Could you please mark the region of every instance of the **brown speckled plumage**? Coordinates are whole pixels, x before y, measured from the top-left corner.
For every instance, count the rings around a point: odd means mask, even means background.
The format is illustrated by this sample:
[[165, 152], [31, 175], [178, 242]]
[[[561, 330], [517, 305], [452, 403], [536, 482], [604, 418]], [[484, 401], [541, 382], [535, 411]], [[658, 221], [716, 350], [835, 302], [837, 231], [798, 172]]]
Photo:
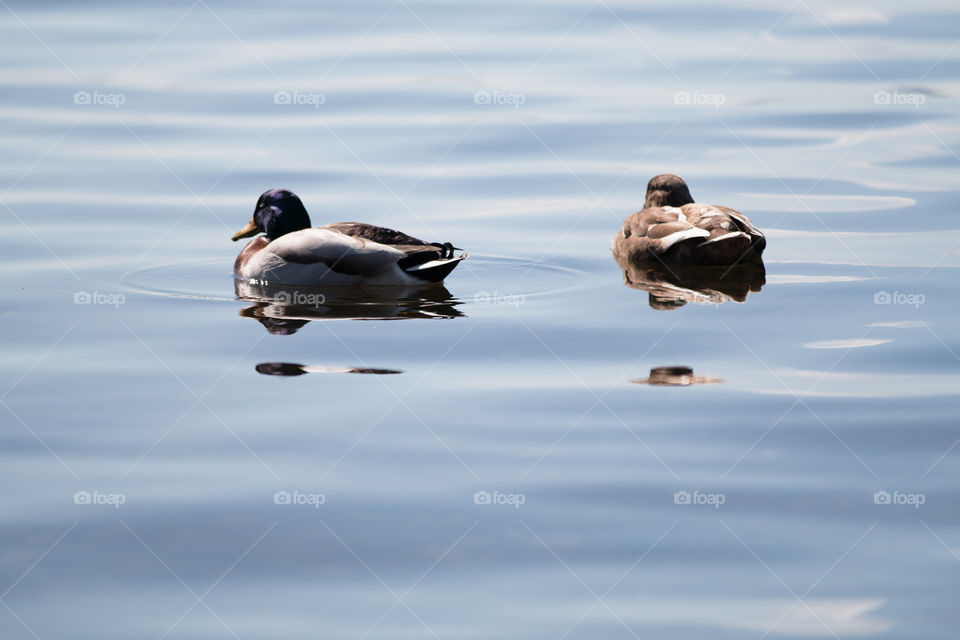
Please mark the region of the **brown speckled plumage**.
[[625, 260], [635, 264], [650, 263], [705, 265], [730, 265], [742, 262], [759, 262], [765, 246], [765, 237], [742, 213], [727, 207], [694, 203], [686, 184], [679, 176], [664, 174], [652, 178], [648, 185], [644, 209], [626, 218], [620, 231], [613, 240], [612, 249], [618, 261]]

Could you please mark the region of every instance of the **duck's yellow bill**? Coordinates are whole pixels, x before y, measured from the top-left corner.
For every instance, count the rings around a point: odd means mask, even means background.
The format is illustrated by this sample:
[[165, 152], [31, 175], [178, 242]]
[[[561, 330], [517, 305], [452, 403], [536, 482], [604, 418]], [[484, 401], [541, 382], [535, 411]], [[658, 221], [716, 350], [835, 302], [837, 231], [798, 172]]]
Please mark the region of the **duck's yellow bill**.
[[240, 239], [256, 235], [259, 231], [256, 224], [254, 220], [251, 220], [247, 225], [232, 235], [231, 240], [236, 241]]

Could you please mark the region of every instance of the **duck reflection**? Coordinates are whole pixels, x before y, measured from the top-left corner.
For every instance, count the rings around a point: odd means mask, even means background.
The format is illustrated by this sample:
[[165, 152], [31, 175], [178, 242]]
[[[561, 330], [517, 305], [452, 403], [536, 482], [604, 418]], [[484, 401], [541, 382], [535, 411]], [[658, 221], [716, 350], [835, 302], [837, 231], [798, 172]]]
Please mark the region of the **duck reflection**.
[[728, 302], [744, 303], [751, 292], [759, 292], [765, 283], [765, 269], [762, 261], [728, 267], [677, 265], [669, 265], [653, 263], [639, 264], [630, 261], [615, 252], [614, 257], [623, 272], [625, 287], [648, 291], [650, 307], [659, 310], [672, 310], [691, 302], [699, 304], [718, 304]]
[[408, 287], [377, 287], [357, 288], [335, 287], [322, 288], [306, 287], [288, 287], [265, 284], [258, 284], [235, 280], [236, 298], [254, 303], [240, 311], [241, 316], [256, 319], [273, 335], [291, 335], [311, 321], [338, 319], [381, 320], [420, 318], [453, 318], [465, 316], [455, 307], [460, 304], [443, 285], [436, 284]]
[[715, 384], [725, 382], [721, 379], [708, 376], [698, 376], [694, 375], [693, 369], [685, 366], [664, 366], [651, 368], [649, 378], [633, 380], [631, 382], [639, 384], [647, 384], [653, 386], [686, 386], [702, 384]]
[[286, 376], [297, 376], [312, 373], [344, 373], [386, 375], [404, 373], [400, 370], [379, 368], [355, 367], [335, 367], [303, 365], [293, 363], [272, 362], [258, 364], [255, 368], [257, 372], [265, 375]]

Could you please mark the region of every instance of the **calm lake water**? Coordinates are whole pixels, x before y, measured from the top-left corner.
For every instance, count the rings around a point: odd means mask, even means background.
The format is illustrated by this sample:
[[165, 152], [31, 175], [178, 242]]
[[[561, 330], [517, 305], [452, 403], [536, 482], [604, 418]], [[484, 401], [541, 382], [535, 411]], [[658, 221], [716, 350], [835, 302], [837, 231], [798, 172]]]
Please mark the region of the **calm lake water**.
[[[387, 1], [263, 6], [242, 2], [42, 4], [17, 1], [0, 7], [2, 53], [2, 303], [0, 555], [0, 634], [4, 638], [737, 638], [957, 638], [960, 621], [960, 328], [956, 287], [960, 256], [959, 10], [944, 3], [708, 3]], [[260, 192], [279, 185], [299, 192], [315, 222], [369, 221], [466, 248], [472, 255], [439, 288], [362, 298], [322, 291], [323, 304], [285, 305], [233, 285], [231, 233], [247, 222]], [[766, 272], [749, 295], [688, 291], [685, 305], [652, 301], [643, 273], [624, 276], [608, 247], [624, 216], [641, 207], [646, 181], [662, 171], [684, 175], [696, 200], [739, 208], [767, 233]], [[673, 377], [650, 370], [668, 365], [694, 370]]]

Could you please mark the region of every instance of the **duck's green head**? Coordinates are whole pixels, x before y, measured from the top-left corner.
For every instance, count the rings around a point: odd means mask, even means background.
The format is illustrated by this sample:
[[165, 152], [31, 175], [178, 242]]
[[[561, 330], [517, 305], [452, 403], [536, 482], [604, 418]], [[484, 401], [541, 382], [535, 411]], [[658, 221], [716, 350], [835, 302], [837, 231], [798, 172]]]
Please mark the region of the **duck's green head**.
[[669, 206], [678, 207], [694, 202], [687, 185], [683, 179], [673, 174], [663, 174], [653, 177], [649, 182], [647, 188], [644, 208]]
[[262, 232], [268, 240], [273, 240], [285, 234], [311, 227], [311, 221], [299, 197], [291, 191], [277, 188], [266, 191], [258, 199], [252, 219], [246, 226], [235, 233], [232, 237], [233, 241], [252, 236]]

